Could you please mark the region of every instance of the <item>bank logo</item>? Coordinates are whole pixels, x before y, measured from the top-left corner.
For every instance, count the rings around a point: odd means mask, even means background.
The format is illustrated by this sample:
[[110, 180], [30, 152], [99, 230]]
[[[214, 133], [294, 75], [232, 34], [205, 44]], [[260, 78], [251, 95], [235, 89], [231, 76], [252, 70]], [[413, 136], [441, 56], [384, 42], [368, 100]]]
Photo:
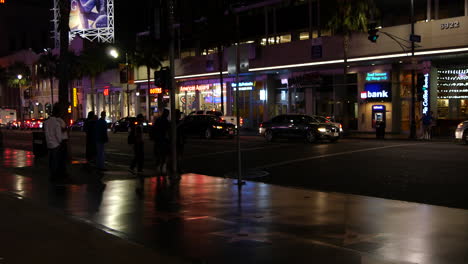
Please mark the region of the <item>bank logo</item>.
[[377, 92], [365, 91], [361, 92], [361, 99], [379, 98], [389, 98], [389, 94], [388, 91], [384, 90]]

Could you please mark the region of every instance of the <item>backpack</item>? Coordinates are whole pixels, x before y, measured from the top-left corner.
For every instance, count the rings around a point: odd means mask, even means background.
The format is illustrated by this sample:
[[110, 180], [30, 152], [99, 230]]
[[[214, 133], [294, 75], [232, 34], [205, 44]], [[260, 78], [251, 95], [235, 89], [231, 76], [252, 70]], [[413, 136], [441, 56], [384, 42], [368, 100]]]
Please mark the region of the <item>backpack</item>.
[[127, 143], [131, 145], [131, 144], [135, 144], [136, 135], [135, 126], [130, 126], [130, 129], [129, 134], [127, 139]]

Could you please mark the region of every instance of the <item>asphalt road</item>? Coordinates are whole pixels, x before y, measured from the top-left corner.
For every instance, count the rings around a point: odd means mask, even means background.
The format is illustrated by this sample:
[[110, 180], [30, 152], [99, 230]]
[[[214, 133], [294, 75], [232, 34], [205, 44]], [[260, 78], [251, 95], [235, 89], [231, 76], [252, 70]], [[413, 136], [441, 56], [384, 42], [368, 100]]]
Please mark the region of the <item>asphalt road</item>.
[[[250, 180], [261, 181], [279, 185], [357, 194], [455, 207], [468, 208], [468, 178], [465, 173], [468, 169], [468, 146], [452, 142], [428, 142], [397, 140], [344, 139], [334, 143], [324, 142], [313, 144], [307, 144], [300, 140], [268, 143], [258, 136], [241, 136], [242, 156], [245, 177]], [[222, 177], [235, 177], [237, 156], [235, 139], [220, 139], [206, 140], [198, 138], [188, 138], [182, 166], [184, 171]], [[126, 170], [132, 157], [132, 148], [126, 142], [126, 133], [110, 134], [110, 141], [106, 148], [109, 166], [116, 170]], [[4, 146], [31, 149], [31, 131], [4, 131]], [[85, 134], [73, 131], [70, 142], [74, 159], [84, 159]], [[149, 171], [154, 168], [153, 147], [152, 142], [147, 139], [145, 147], [145, 168]]]

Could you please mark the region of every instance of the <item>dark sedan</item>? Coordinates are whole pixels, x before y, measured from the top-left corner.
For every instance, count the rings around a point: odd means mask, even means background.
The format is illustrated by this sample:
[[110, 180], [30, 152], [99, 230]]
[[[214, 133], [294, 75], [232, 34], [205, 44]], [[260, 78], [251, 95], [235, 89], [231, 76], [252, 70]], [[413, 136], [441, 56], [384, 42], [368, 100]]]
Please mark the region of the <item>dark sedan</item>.
[[71, 127], [70, 127], [72, 131], [84, 131], [84, 124], [86, 120], [85, 118], [80, 118], [78, 119], [72, 123]]
[[267, 141], [271, 142], [278, 138], [304, 138], [307, 142], [312, 143], [323, 138], [334, 142], [340, 138], [340, 127], [333, 123], [325, 123], [310, 116], [297, 114], [299, 115], [280, 115], [275, 117], [271, 120], [260, 124], [259, 132]]
[[184, 119], [183, 124], [183, 130], [186, 135], [195, 135], [200, 136], [204, 138], [209, 139], [220, 136], [227, 136], [231, 139], [235, 134], [235, 126], [232, 124], [226, 123], [218, 117], [214, 115], [189, 115]]
[[[133, 124], [137, 121], [136, 117], [126, 117], [114, 122], [111, 126], [111, 130], [113, 133], [122, 132], [128, 132], [128, 130], [131, 124]], [[151, 126], [151, 123], [147, 123], [149, 122], [145, 120], [143, 124], [143, 128], [144, 132], [148, 132], [149, 126]]]

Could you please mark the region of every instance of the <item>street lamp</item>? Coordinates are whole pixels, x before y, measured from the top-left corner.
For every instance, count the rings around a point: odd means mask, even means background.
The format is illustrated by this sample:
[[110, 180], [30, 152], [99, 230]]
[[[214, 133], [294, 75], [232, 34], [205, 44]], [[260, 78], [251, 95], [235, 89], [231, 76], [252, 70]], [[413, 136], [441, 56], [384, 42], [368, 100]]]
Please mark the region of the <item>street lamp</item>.
[[24, 77], [20, 74], [18, 74], [17, 77], [18, 80], [20, 80]]
[[[128, 59], [128, 55], [126, 51], [125, 54], [125, 62], [127, 78], [126, 83], [127, 102], [127, 116], [130, 116], [130, 100], [129, 93], [130, 95], [129, 86], [129, 70]], [[113, 48], [111, 48], [108, 53], [112, 58], [117, 59], [119, 56], [117, 49]]]

